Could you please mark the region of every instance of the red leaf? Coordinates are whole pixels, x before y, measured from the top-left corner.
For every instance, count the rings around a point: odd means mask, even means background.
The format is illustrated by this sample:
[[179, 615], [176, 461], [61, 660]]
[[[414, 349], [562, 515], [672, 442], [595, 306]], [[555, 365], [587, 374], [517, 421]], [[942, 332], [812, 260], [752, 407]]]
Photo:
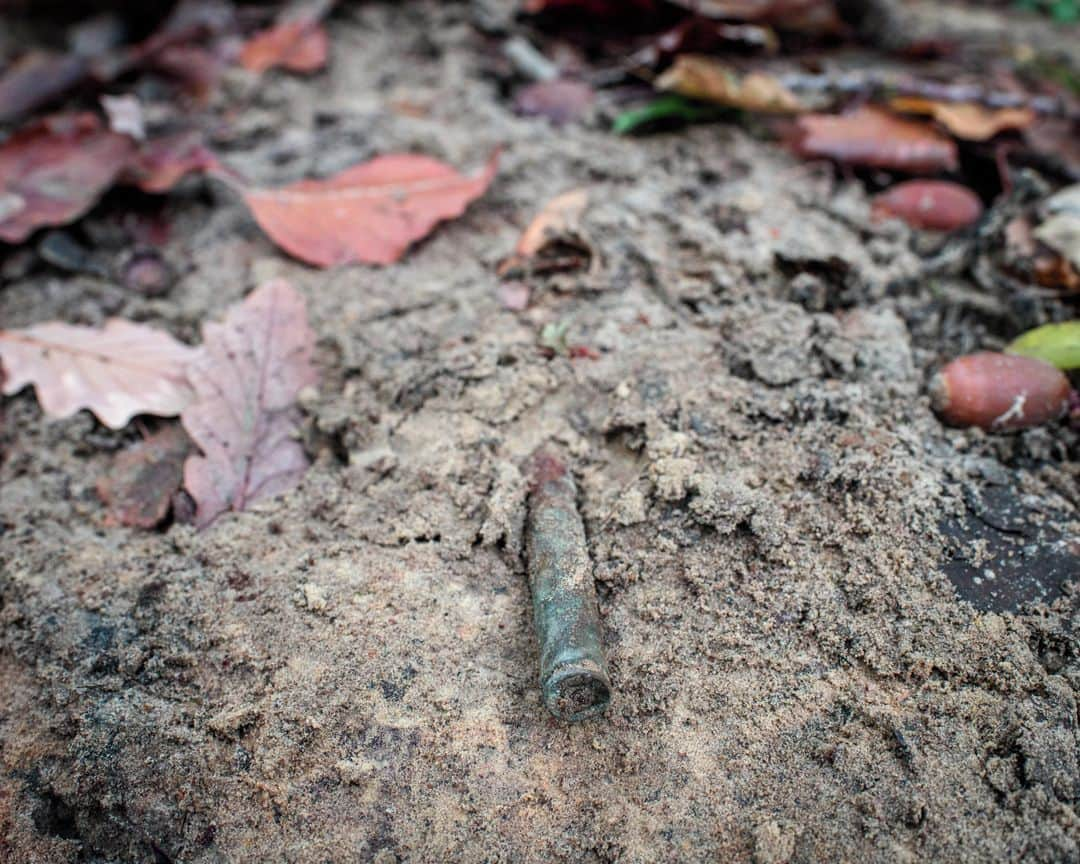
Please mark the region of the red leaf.
[[151, 140], [143, 144], [133, 156], [122, 177], [124, 182], [132, 184], [149, 193], [164, 193], [173, 188], [183, 177], [192, 172], [216, 170], [220, 167], [218, 160], [205, 146], [201, 134], [195, 131], [188, 131]]
[[121, 429], [134, 416], [141, 413], [169, 416], [177, 415], [193, 396], [184, 371], [199, 351], [173, 339], [168, 333], [120, 319], [111, 319], [102, 330], [51, 322], [20, 330], [0, 330], [0, 357], [7, 373], [2, 391], [9, 396], [34, 383], [43, 412], [55, 418], [64, 418], [85, 407], [94, 412], [105, 425]]
[[0, 123], [5, 123], [51, 102], [85, 79], [88, 73], [88, 63], [81, 57], [76, 55], [33, 52], [24, 56], [6, 70], [0, 80]]
[[809, 114], [798, 117], [797, 124], [801, 137], [796, 143], [796, 151], [806, 158], [828, 158], [842, 163], [897, 170], [913, 173], [955, 169], [957, 162], [957, 151], [954, 142], [926, 124], [900, 119], [885, 111], [872, 107], [865, 107], [845, 115]]
[[256, 35], [244, 45], [240, 60], [242, 66], [252, 72], [261, 73], [273, 68], [282, 67], [294, 72], [307, 73], [318, 71], [325, 67], [329, 54], [329, 37], [324, 27], [319, 22], [303, 21], [289, 21], [277, 25]]
[[191, 441], [180, 426], [168, 425], [153, 435], [120, 452], [115, 458], [108, 475], [98, 480], [97, 492], [108, 509], [107, 523], [149, 528], [157, 526], [167, 515], [172, 497], [181, 487], [184, 462], [191, 448]]
[[282, 279], [265, 283], [240, 304], [230, 308], [222, 324], [208, 323], [204, 328], [204, 351], [187, 370], [197, 398], [182, 412], [182, 424], [204, 455], [189, 457], [184, 470], [185, 487], [197, 503], [196, 523], [204, 527], [228, 510], [242, 511], [255, 501], [283, 492], [296, 484], [308, 467], [301, 444], [292, 439], [300, 421], [295, 399], [300, 390], [318, 380], [311, 359], [315, 338], [307, 323], [304, 299]]
[[357, 261], [387, 265], [399, 259], [413, 242], [427, 235], [441, 221], [461, 215], [468, 205], [484, 193], [496, 174], [498, 154], [493, 155], [482, 174], [469, 179], [438, 160], [418, 155], [389, 155], [352, 167], [326, 180], [305, 180], [279, 189], [241, 190], [256, 220], [274, 242], [296, 258], [322, 268]]
[[0, 146], [0, 241], [11, 243], [21, 242], [39, 227], [66, 224], [76, 219], [89, 210], [112, 184], [130, 158], [134, 145], [128, 137], [106, 130], [95, 115], [88, 113], [54, 115], [18, 131]]
[[896, 216], [916, 228], [941, 231], [952, 231], [972, 224], [979, 219], [983, 211], [982, 202], [976, 194], [966, 187], [949, 181], [921, 180], [911, 180], [896, 185], [874, 198], [873, 209], [875, 214]]

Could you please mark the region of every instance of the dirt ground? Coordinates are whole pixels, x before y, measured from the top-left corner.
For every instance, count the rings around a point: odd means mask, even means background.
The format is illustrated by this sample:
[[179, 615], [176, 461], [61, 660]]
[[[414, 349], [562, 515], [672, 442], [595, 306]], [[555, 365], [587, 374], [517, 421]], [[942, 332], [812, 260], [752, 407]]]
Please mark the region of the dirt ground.
[[[250, 94], [225, 160], [254, 180], [273, 183], [326, 174], [381, 152], [421, 151], [471, 170], [502, 145], [502, 169], [489, 195], [394, 266], [315, 272], [276, 253], [231, 193], [196, 182], [169, 199], [169, 257], [185, 274], [165, 299], [144, 299], [104, 279], [37, 270], [3, 285], [0, 320], [14, 328], [53, 318], [92, 324], [114, 314], [154, 323], [187, 340], [267, 276], [285, 276], [304, 294], [319, 343], [320, 391], [305, 406], [305, 441], [316, 463], [297, 490], [200, 532], [185, 524], [154, 532], [108, 527], [94, 484], [137, 431], [109, 432], [86, 414], [46, 423], [31, 392], [4, 401], [0, 450], [0, 862], [70, 862], [760, 862], [1080, 862], [1077, 700], [1080, 689], [1077, 433], [1058, 426], [1004, 436], [945, 429], [930, 411], [925, 381], [942, 360], [977, 346], [996, 347], [1038, 315], [959, 276], [927, 276], [920, 241], [896, 223], [871, 223], [866, 189], [726, 123], [630, 140], [610, 135], [603, 120], [558, 129], [517, 115], [492, 73], [493, 49], [474, 21], [478, 4], [366, 3], [335, 15], [331, 69], [311, 80], [272, 75]], [[559, 724], [542, 707], [522, 540], [525, 460], [545, 440], [566, 449], [578, 480], [615, 695], [606, 717], [575, 726]], [[527, 312], [503, 309], [494, 267], [544, 200], [582, 184], [594, 192], [584, 226], [596, 254], [592, 270], [538, 280]], [[566, 322], [569, 341], [594, 348], [599, 359], [548, 357], [536, 345], [545, 322]], [[96, 213], [87, 228], [106, 236], [108, 214]]]

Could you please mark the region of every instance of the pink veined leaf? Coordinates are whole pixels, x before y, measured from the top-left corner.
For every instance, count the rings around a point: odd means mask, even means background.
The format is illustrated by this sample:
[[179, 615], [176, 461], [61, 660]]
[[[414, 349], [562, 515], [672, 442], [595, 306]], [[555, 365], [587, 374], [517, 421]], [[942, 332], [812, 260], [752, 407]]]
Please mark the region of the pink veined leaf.
[[136, 414], [178, 415], [193, 395], [186, 377], [185, 368], [199, 354], [198, 350], [179, 342], [165, 332], [120, 319], [112, 319], [101, 329], [50, 322], [24, 329], [0, 331], [0, 356], [5, 374], [3, 393], [10, 396], [32, 383], [44, 413], [54, 418], [63, 418], [87, 407], [108, 427], [120, 429]]
[[315, 338], [307, 322], [304, 299], [286, 281], [276, 279], [261, 286], [240, 304], [231, 308], [221, 324], [205, 324], [203, 354], [187, 369], [196, 397], [181, 415], [182, 425], [203, 453], [189, 457], [184, 470], [185, 487], [196, 503], [196, 523], [204, 528], [227, 510], [242, 511], [254, 502], [290, 489], [299, 481], [309, 465], [302, 447], [293, 437], [299, 423], [299, 411], [295, 403], [298, 392], [318, 380], [311, 359]]
[[485, 193], [497, 171], [497, 152], [478, 176], [466, 177], [434, 158], [408, 154], [383, 156], [353, 167], [325, 180], [304, 180], [279, 189], [240, 189], [257, 222], [276, 244], [295, 257], [321, 268], [358, 261], [385, 265], [399, 260], [411, 244], [430, 233], [439, 222], [461, 215], [470, 203]]

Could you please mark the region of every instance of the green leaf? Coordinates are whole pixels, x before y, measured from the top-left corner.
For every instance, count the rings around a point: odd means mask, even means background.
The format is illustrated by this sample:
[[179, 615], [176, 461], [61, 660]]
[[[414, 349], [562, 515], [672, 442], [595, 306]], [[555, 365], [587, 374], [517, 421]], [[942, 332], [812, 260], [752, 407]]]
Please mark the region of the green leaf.
[[644, 127], [663, 121], [679, 121], [687, 123], [717, 118], [722, 112], [716, 108], [696, 102], [677, 95], [667, 95], [659, 98], [648, 104], [628, 110], [615, 118], [612, 129], [616, 134], [624, 135], [639, 131]]
[[1080, 3], [1076, 0], [1056, 0], [1051, 7], [1051, 16], [1059, 22], [1070, 23], [1077, 21], [1080, 16]]
[[1066, 322], [1048, 324], [1029, 331], [1023, 334], [1007, 346], [1006, 352], [1041, 359], [1063, 370], [1080, 369], [1080, 319]]

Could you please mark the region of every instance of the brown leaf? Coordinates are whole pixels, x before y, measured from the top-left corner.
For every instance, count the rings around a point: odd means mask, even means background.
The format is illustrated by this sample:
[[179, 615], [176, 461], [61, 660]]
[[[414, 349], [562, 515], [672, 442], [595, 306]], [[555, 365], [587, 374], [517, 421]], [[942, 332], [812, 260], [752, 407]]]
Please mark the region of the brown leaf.
[[300, 389], [315, 384], [317, 377], [311, 359], [315, 338], [307, 323], [304, 299], [282, 279], [263, 284], [242, 303], [230, 308], [222, 324], [207, 323], [204, 328], [204, 350], [187, 371], [197, 398], [182, 412], [182, 424], [204, 455], [189, 457], [184, 470], [185, 488], [197, 502], [196, 523], [204, 528], [226, 510], [244, 511], [252, 502], [286, 491], [298, 482], [308, 465], [302, 446], [293, 438], [300, 420], [295, 401]]
[[148, 193], [164, 193], [171, 189], [189, 173], [220, 169], [220, 163], [214, 155], [204, 144], [202, 136], [198, 131], [187, 131], [150, 140], [142, 144], [133, 155], [122, 176], [122, 181], [136, 186]]
[[953, 182], [932, 180], [912, 180], [895, 185], [885, 192], [875, 197], [873, 207], [875, 214], [896, 216], [916, 228], [940, 231], [952, 231], [972, 224], [979, 219], [983, 211], [982, 202], [972, 190]]
[[0, 242], [19, 243], [40, 227], [68, 224], [87, 212], [111, 185], [131, 157], [134, 145], [130, 138], [107, 130], [93, 113], [55, 115], [19, 130], [0, 146]]
[[0, 80], [0, 123], [6, 123], [53, 101], [84, 80], [88, 73], [88, 65], [85, 59], [77, 55], [33, 52], [24, 56], [6, 70]]
[[43, 411], [52, 418], [64, 418], [83, 408], [91, 410], [107, 427], [122, 428], [136, 414], [177, 415], [193, 396], [184, 371], [199, 351], [175, 340], [166, 332], [120, 319], [112, 319], [101, 329], [50, 322], [19, 330], [0, 330], [0, 358], [7, 374], [2, 391], [8, 396], [33, 383]]
[[154, 434], [119, 453], [114, 459], [108, 475], [99, 479], [97, 485], [97, 493], [108, 509], [107, 523], [147, 528], [154, 528], [167, 516], [173, 495], [179, 490], [182, 482], [184, 462], [191, 448], [191, 441], [179, 425], [167, 425]]
[[550, 200], [541, 210], [522, 234], [512, 255], [500, 263], [497, 272], [502, 277], [523, 269], [527, 269], [532, 261], [555, 245], [573, 246], [578, 253], [576, 258], [580, 259], [584, 250], [584, 261], [588, 260], [588, 247], [579, 236], [579, 224], [588, 205], [589, 195], [587, 189], [579, 188], [561, 194]]
[[1027, 128], [1036, 120], [1036, 113], [1030, 108], [1009, 108], [993, 109], [974, 103], [950, 103], [910, 97], [898, 97], [889, 101], [890, 107], [901, 112], [927, 115], [932, 117], [953, 135], [960, 139], [974, 141], [985, 141], [1006, 130]]
[[800, 116], [796, 121], [800, 136], [795, 145], [796, 151], [806, 158], [829, 158], [841, 163], [918, 173], [954, 169], [957, 164], [957, 151], [955, 143], [926, 124], [900, 119], [885, 111], [874, 107], [863, 107], [851, 113], [842, 115], [810, 114]]
[[675, 63], [654, 82], [657, 89], [675, 92], [687, 97], [713, 102], [729, 107], [760, 113], [795, 113], [806, 109], [799, 99], [786, 87], [772, 76], [757, 72], [741, 75], [730, 67], [711, 58], [697, 55], [685, 55], [677, 58]]
[[428, 234], [441, 221], [461, 215], [468, 205], [486, 191], [497, 171], [497, 154], [493, 155], [483, 172], [474, 178], [465, 177], [443, 163], [429, 157], [405, 154], [380, 157], [346, 170], [326, 180], [304, 180], [279, 189], [246, 189], [241, 191], [257, 222], [276, 244], [295, 257], [321, 268], [357, 261], [382, 265], [398, 260], [412, 243]]

